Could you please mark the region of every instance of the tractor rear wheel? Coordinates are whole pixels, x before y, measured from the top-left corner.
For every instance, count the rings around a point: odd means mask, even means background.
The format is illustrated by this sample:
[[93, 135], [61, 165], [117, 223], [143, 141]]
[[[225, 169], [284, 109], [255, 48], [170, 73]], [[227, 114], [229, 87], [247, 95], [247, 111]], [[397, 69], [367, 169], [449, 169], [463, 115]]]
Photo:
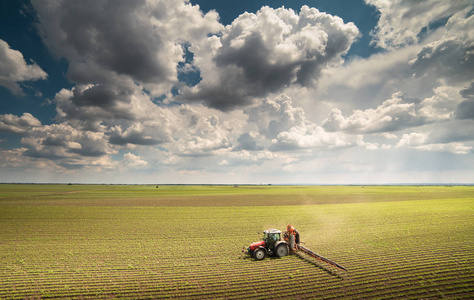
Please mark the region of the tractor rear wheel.
[[280, 244], [277, 248], [275, 253], [277, 257], [282, 257], [288, 255], [289, 251], [288, 245], [286, 244]]
[[254, 259], [259, 260], [263, 260], [265, 258], [265, 254], [266, 254], [264, 249], [260, 248], [261, 249], [256, 249], [253, 253], [253, 255]]

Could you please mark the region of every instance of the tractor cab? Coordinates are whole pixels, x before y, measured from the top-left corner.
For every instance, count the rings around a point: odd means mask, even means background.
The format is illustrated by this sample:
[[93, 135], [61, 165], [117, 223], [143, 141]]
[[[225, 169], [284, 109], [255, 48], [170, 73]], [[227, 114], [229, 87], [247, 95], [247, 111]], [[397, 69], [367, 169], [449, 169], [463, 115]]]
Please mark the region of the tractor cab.
[[264, 240], [266, 244], [268, 249], [273, 250], [277, 242], [281, 241], [281, 236], [282, 232], [280, 230], [274, 229], [268, 229], [270, 230], [265, 230], [263, 233], [263, 242]]

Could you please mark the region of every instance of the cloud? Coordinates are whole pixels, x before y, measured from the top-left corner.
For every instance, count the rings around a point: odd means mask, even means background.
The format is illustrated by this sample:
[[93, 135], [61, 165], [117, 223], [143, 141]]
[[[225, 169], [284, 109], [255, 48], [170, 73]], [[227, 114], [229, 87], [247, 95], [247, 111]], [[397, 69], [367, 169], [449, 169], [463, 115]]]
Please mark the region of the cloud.
[[418, 42], [424, 31], [428, 31], [434, 26], [436, 22], [439, 22], [468, 7], [472, 7], [472, 2], [468, 0], [450, 1], [438, 0], [424, 1], [415, 1], [395, 0], [391, 1], [377, 0], [366, 0], [366, 3], [373, 5], [380, 11], [380, 17], [376, 27], [372, 34], [373, 36], [373, 43], [380, 47], [388, 49], [398, 48]]
[[412, 98], [424, 98], [431, 94], [433, 89], [439, 85], [439, 81], [434, 78], [413, 77], [413, 71], [409, 61], [413, 59], [422, 47], [417, 45], [395, 50], [397, 51], [377, 53], [365, 58], [353, 57], [340, 66], [331, 67], [323, 71], [319, 84], [317, 89], [313, 91], [313, 97], [308, 100], [309, 105], [313, 102], [317, 102], [325, 105], [326, 113], [322, 114], [323, 111], [319, 111], [321, 119], [332, 109], [336, 107], [340, 109], [345, 113], [356, 109], [363, 110], [370, 108], [374, 108], [382, 104], [386, 100], [391, 98], [394, 93], [401, 91]]
[[422, 125], [427, 121], [423, 116], [417, 116], [416, 111], [416, 104], [407, 102], [401, 91], [392, 95], [392, 98], [385, 101], [375, 109], [359, 110], [355, 110], [352, 115], [347, 118], [343, 117], [341, 110], [336, 108], [331, 111], [327, 119], [323, 121], [323, 127], [329, 131], [342, 131], [352, 133], [369, 133], [390, 132], [397, 131], [404, 128]]
[[460, 91], [460, 95], [465, 98], [474, 98], [474, 82], [471, 82], [469, 86], [470, 87], [465, 88]]
[[444, 144], [454, 142], [463, 142], [467, 143], [474, 142], [474, 120], [466, 119], [462, 120], [456, 119], [449, 120], [451, 121], [435, 123], [430, 126], [426, 128], [419, 128], [426, 130], [428, 139], [426, 143], [442, 143]]
[[175, 142], [169, 147], [177, 156], [206, 156], [215, 155], [217, 150], [230, 150], [232, 146], [230, 139], [231, 132], [240, 125], [236, 124], [233, 126], [226, 122], [221, 122], [217, 115], [203, 116], [199, 111], [188, 105], [182, 105], [179, 110], [179, 116], [180, 122], [174, 124], [174, 134]]
[[269, 148], [273, 151], [284, 151], [302, 149], [313, 149], [317, 148], [322, 149], [331, 149], [348, 147], [356, 145], [355, 139], [347, 138], [346, 136], [340, 134], [327, 132], [321, 127], [318, 126], [313, 128], [303, 127], [294, 127], [287, 131], [280, 132], [276, 138], [272, 140], [272, 146]]
[[142, 145], [152, 145], [171, 140], [171, 124], [175, 122], [176, 118], [171, 111], [156, 105], [152, 102], [149, 95], [142, 91], [140, 87], [126, 80], [122, 86], [101, 84], [93, 85], [78, 85], [70, 90], [64, 89], [57, 93], [54, 100], [57, 106], [57, 120], [73, 124], [86, 130], [99, 131], [109, 131], [111, 142], [118, 145], [123, 145], [128, 143]]
[[370, 2], [380, 8], [381, 16], [374, 40], [386, 49], [366, 58], [344, 56], [360, 34], [354, 24], [305, 6], [298, 12], [289, 9], [264, 7], [255, 13], [244, 13], [226, 27], [219, 25], [217, 12], [203, 13], [188, 1], [87, 1], [81, 2], [33, 0], [43, 41], [53, 53], [67, 60], [67, 78], [76, 86], [58, 91], [51, 104], [56, 105], [56, 124], [44, 125], [32, 115], [0, 115], [0, 131], [21, 134], [21, 148], [0, 151], [0, 165], [19, 170], [27, 168], [63, 179], [62, 175], [91, 181], [104, 178], [105, 171], [113, 170], [121, 174], [119, 181], [138, 182], [142, 180], [176, 182], [212, 181], [217, 182], [314, 182], [351, 183], [366, 180], [408, 182], [399, 172], [426, 170], [425, 175], [439, 167], [441, 173], [451, 166], [450, 162], [437, 162], [438, 157], [449, 158], [461, 169], [469, 164], [474, 144], [472, 63], [473, 19], [462, 0], [456, 3], [430, 2], [439, 4], [436, 8], [423, 1]]
[[460, 91], [460, 95], [464, 98], [467, 99], [458, 104], [458, 105], [455, 112], [455, 115], [457, 119], [469, 119], [474, 120], [474, 82], [471, 82], [468, 88], [466, 88]]
[[397, 147], [412, 146], [419, 146], [424, 144], [427, 139], [427, 135], [422, 133], [413, 132], [409, 134], [403, 134], [402, 138], [398, 141]]
[[455, 113], [456, 107], [462, 100], [459, 94], [459, 90], [457, 87], [445, 86], [440, 86], [434, 89], [434, 93], [433, 96], [424, 99], [420, 104], [419, 110], [418, 114], [424, 116], [427, 120], [432, 121], [444, 121], [453, 119]]
[[135, 109], [140, 107], [141, 102], [145, 102], [150, 99], [130, 82], [126, 81], [123, 85], [110, 85], [104, 84], [78, 85], [70, 90], [63, 89], [62, 91], [58, 92], [54, 99], [57, 106], [58, 119], [69, 120], [77, 119], [82, 120], [126, 119], [131, 120], [142, 117], [145, 112]]
[[471, 150], [474, 148], [470, 146], [466, 146], [465, 144], [457, 142], [451, 142], [453, 143], [441, 144], [433, 144], [421, 145], [414, 148], [429, 151], [442, 152], [446, 152], [454, 154], [459, 154], [463, 155], [471, 153]]
[[[302, 108], [294, 105], [292, 99], [284, 93], [272, 99], [265, 99], [260, 103], [245, 109], [243, 112], [249, 116], [248, 121], [256, 125], [259, 134], [265, 138], [260, 144], [266, 146], [272, 151], [283, 151], [303, 149], [320, 148], [332, 149], [354, 145], [355, 138], [346, 136], [345, 134], [327, 132], [321, 127], [306, 119], [305, 113]], [[253, 140], [257, 137], [252, 137]]]
[[211, 107], [225, 111], [251, 104], [254, 98], [264, 97], [271, 93], [278, 92], [291, 85], [306, 86], [314, 86], [319, 78], [321, 71], [331, 64], [341, 63], [341, 56], [347, 52], [359, 33], [354, 23], [344, 23], [342, 19], [320, 12], [316, 9], [303, 6], [298, 16], [292, 9], [262, 7], [256, 14], [244, 13], [225, 28], [220, 36], [212, 36], [207, 39], [207, 43], [194, 44], [189, 49], [195, 53], [194, 64], [200, 69], [202, 80], [197, 86], [181, 88], [181, 99], [202, 102]]
[[150, 146], [159, 144], [165, 142], [169, 141], [169, 137], [166, 135], [160, 135], [160, 131], [155, 129], [159, 128], [159, 124], [154, 124], [147, 122], [142, 123], [138, 122], [135, 122], [124, 131], [122, 130], [121, 126], [117, 125], [111, 128], [108, 133], [109, 139], [109, 143], [117, 145], [124, 145], [129, 144]]
[[238, 145], [238, 147], [234, 148], [234, 151], [239, 151], [243, 150], [252, 151], [256, 151], [263, 150], [263, 147], [257, 145], [257, 142], [253, 136], [249, 133], [244, 133], [237, 139]]
[[470, 154], [473, 147], [465, 145], [466, 144], [458, 142], [440, 143], [431, 143], [429, 140], [429, 135], [423, 133], [413, 132], [409, 134], [403, 134], [400, 140], [396, 146], [397, 148], [404, 147], [433, 152], [446, 152], [454, 154]]
[[[218, 15], [214, 10], [204, 14], [195, 6], [186, 1], [145, 1], [123, 2], [102, 0], [77, 3], [66, 1], [32, 1], [38, 16], [38, 27], [43, 41], [53, 53], [68, 60], [69, 64], [67, 77], [77, 85], [71, 89], [63, 89], [57, 93], [54, 99], [57, 113], [56, 120], [85, 132], [102, 132], [104, 140], [114, 147], [118, 146], [122, 149], [128, 149], [137, 146], [152, 146], [170, 142], [174, 124], [179, 122], [176, 116], [166, 107], [167, 103], [154, 102], [156, 96], [172, 99], [171, 88], [179, 83], [178, 70], [195, 70], [186, 57], [188, 47], [206, 39], [209, 34], [220, 31], [223, 27], [218, 21]], [[205, 139], [193, 146], [197, 149], [206, 149], [205, 144], [214, 149]], [[225, 141], [224, 135], [220, 141]]]
[[[68, 174], [69, 170], [47, 159], [29, 157], [24, 155], [28, 148], [16, 148], [9, 150], [0, 150], [0, 167], [2, 167], [6, 176], [3, 178], [4, 182], [37, 182], [39, 176], [42, 183], [45, 177], [40, 177], [43, 175], [50, 176], [53, 174], [60, 174], [58, 178], [65, 178]], [[19, 174], [21, 177], [15, 177], [15, 174]], [[31, 175], [30, 179], [24, 179]]]
[[474, 100], [465, 100], [458, 105], [456, 113], [457, 118], [462, 119], [470, 119], [474, 120]]
[[103, 133], [101, 132], [82, 131], [72, 127], [66, 123], [61, 123], [36, 127], [31, 130], [22, 138], [21, 142], [27, 149], [23, 154], [28, 157], [42, 159], [46, 159], [56, 162], [54, 163], [69, 169], [75, 169], [90, 166], [100, 166], [109, 167], [112, 163], [108, 157], [108, 154], [112, 154], [116, 151], [110, 147]]
[[29, 113], [22, 113], [24, 114], [20, 117], [10, 114], [0, 115], [0, 131], [10, 133], [19, 134], [23, 134], [28, 131], [35, 127], [41, 126], [41, 122]]
[[5, 167], [14, 167], [25, 168], [26, 162], [25, 164], [25, 160], [27, 160], [23, 155], [23, 153], [28, 149], [24, 148], [14, 148], [16, 149], [6, 150], [0, 150], [0, 166]]
[[139, 155], [135, 155], [129, 152], [129, 153], [124, 154], [122, 162], [125, 166], [132, 168], [142, 168], [147, 166], [148, 164], [146, 161], [142, 160], [140, 156]]
[[48, 75], [36, 63], [32, 61], [32, 64], [27, 64], [21, 52], [10, 48], [10, 46], [4, 41], [0, 39], [0, 85], [8, 89], [13, 94], [17, 96], [23, 94], [23, 90], [20, 83], [26, 81], [33, 81], [41, 79], [46, 79]]
[[420, 133], [413, 132], [409, 134], [404, 134], [398, 143], [396, 147], [398, 148], [403, 147], [414, 148], [420, 150], [440, 152], [447, 152], [455, 154], [468, 154], [472, 149], [472, 147], [464, 145], [463, 143], [455, 142], [447, 143], [443, 144], [439, 143], [436, 144], [432, 143], [426, 143], [427, 135]]
[[446, 86], [441, 86], [433, 90], [433, 95], [422, 100], [407, 97], [401, 92], [394, 93], [390, 99], [386, 100], [375, 109], [370, 108], [365, 110], [355, 110], [348, 118], [344, 117], [342, 111], [337, 108], [332, 109], [328, 116], [322, 123], [325, 129], [332, 132], [341, 131], [355, 134], [366, 133], [381, 133], [394, 132], [409, 128], [421, 126], [435, 122], [451, 120], [456, 106], [462, 100], [459, 96], [457, 88]]
[[[428, 98], [434, 89], [443, 85], [461, 88], [472, 81], [474, 68], [473, 64], [472, 49], [474, 38], [471, 29], [474, 25], [474, 17], [468, 13], [469, 8], [465, 10], [454, 8], [440, 26], [424, 33], [425, 38], [409, 45], [404, 44], [385, 52], [378, 53], [366, 58], [354, 58], [343, 65], [326, 69], [322, 74], [318, 89], [315, 93], [317, 98], [338, 107], [343, 111], [358, 109], [365, 109], [378, 106], [396, 92], [400, 91], [414, 98]], [[430, 15], [429, 11], [441, 9], [445, 6], [457, 6], [451, 3], [462, 3], [462, 1], [448, 2], [439, 6], [425, 6], [429, 1], [413, 1], [409, 2], [384, 1], [385, 5], [393, 6], [394, 14], [406, 12], [406, 19], [412, 12], [404, 6], [423, 4], [418, 9], [423, 7], [427, 10], [426, 14]], [[410, 18], [407, 22], [394, 22], [393, 26], [402, 30], [406, 25], [409, 29], [411, 22], [419, 22]]]
[[260, 133], [268, 138], [276, 138], [280, 132], [289, 130], [293, 127], [297, 126], [300, 127], [304, 127], [306, 120], [304, 110], [300, 107], [294, 107], [291, 98], [285, 94], [281, 94], [273, 99], [264, 99], [256, 105], [244, 109], [244, 113], [248, 115], [249, 121], [256, 124]]
[[223, 27], [218, 21], [218, 14], [212, 11], [204, 15], [198, 8], [184, 1], [95, 1], [32, 1], [39, 20], [38, 27], [44, 42], [54, 53], [67, 59], [70, 63], [67, 78], [78, 84], [101, 83], [111, 83], [122, 76], [145, 85], [156, 94], [164, 93], [177, 83], [177, 64], [184, 61], [181, 43], [193, 42], [206, 37], [207, 33], [219, 31]]
[[470, 81], [474, 76], [474, 56], [473, 52], [474, 48], [474, 35], [471, 29], [474, 25], [474, 15], [469, 15], [469, 10], [465, 10], [452, 15], [446, 24], [446, 35], [424, 46], [414, 59], [409, 61], [417, 77], [424, 76], [428, 76], [434, 73], [439, 77], [449, 82]]

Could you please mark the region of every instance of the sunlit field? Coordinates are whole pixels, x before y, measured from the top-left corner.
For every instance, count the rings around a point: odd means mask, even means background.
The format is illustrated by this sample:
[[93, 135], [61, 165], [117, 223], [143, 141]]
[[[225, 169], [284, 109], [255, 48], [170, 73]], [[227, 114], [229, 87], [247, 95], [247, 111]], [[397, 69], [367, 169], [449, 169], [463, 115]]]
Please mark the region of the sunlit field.
[[[192, 299], [226, 298], [291, 298], [359, 298], [372, 299], [470, 298], [474, 296], [474, 186], [440, 187], [434, 186], [152, 186], [86, 185], [0, 185], [0, 299], [49, 298], [187, 298]], [[240, 249], [260, 239], [262, 230], [273, 228], [284, 230], [290, 222], [298, 229], [305, 246], [347, 268], [345, 272], [303, 255], [293, 255], [256, 261], [244, 255]]]

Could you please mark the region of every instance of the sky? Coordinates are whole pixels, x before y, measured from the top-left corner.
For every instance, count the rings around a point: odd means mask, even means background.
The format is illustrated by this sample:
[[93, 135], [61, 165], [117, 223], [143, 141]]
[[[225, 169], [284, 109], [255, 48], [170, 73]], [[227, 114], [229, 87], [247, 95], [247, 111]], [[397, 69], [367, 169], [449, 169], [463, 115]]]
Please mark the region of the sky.
[[7, 0], [0, 3], [0, 182], [17, 183], [188, 184], [472, 184], [474, 179], [474, 0], [432, 0], [412, 1], [358, 0], [324, 1], [282, 0], [234, 1], [200, 0], [113, 1]]

